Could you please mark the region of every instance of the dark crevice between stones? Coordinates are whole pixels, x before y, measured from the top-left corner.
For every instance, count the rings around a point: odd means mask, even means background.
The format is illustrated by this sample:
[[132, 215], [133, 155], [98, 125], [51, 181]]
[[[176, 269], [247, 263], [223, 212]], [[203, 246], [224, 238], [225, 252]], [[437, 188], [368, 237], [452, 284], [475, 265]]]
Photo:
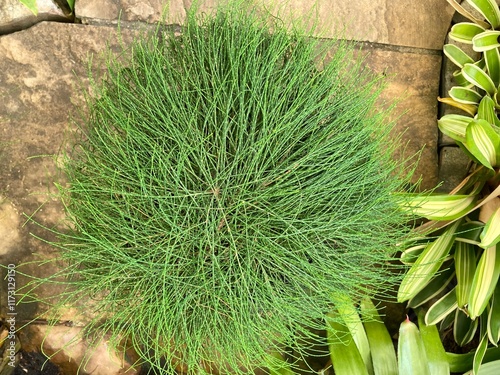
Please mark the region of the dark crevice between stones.
[[19, 357], [19, 361], [13, 371], [11, 375], [62, 375], [62, 373], [58, 366], [53, 363], [46, 357], [40, 353], [36, 352], [26, 352], [22, 350], [18, 353]]
[[[452, 113], [463, 114], [463, 112], [444, 103], [438, 102], [436, 124], [436, 130], [438, 133], [438, 145], [437, 149], [438, 155], [438, 177], [441, 184], [436, 190], [436, 192], [448, 193], [458, 185], [467, 174], [469, 167], [469, 159], [452, 139], [443, 135], [439, 130], [437, 124], [437, 120], [443, 116]], [[459, 69], [444, 55], [443, 51], [440, 51], [442, 58], [439, 87], [439, 97], [449, 97], [448, 91], [455, 85], [452, 76], [454, 70]], [[453, 25], [460, 22], [468, 21], [465, 18], [456, 12], [448, 29], [447, 34]], [[451, 43], [447, 36], [443, 44]]]

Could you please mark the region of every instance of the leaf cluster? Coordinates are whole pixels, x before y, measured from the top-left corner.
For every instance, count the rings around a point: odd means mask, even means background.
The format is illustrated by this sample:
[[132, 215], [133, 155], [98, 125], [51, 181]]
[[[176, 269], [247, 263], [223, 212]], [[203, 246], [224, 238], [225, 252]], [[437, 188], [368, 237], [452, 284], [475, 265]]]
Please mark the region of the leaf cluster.
[[[440, 324], [441, 330], [452, 329], [455, 341], [461, 346], [468, 344], [476, 337], [480, 341], [474, 354], [473, 374], [481, 373], [480, 368], [489, 345], [497, 346], [500, 340], [500, 288], [498, 284], [500, 272], [500, 192], [499, 182], [500, 150], [499, 90], [500, 84], [500, 54], [498, 38], [500, 34], [500, 9], [494, 0], [466, 0], [471, 12], [454, 0], [448, 0], [456, 10], [470, 21], [453, 24], [448, 37], [459, 44], [448, 44], [444, 46], [444, 53], [458, 68], [453, 74], [457, 84], [449, 92], [450, 98], [439, 99], [467, 114], [446, 114], [438, 122], [439, 129], [446, 135], [452, 138], [471, 159], [472, 167], [463, 182], [448, 194], [422, 195], [406, 195], [405, 209], [430, 220], [416, 230], [426, 235], [406, 248], [400, 259], [411, 268], [399, 287], [398, 301], [407, 301], [410, 307], [428, 306], [424, 322], [429, 325]], [[498, 355], [487, 360], [496, 362], [485, 367], [498, 371], [500, 360]], [[477, 56], [464, 51], [463, 45], [469, 45]]]

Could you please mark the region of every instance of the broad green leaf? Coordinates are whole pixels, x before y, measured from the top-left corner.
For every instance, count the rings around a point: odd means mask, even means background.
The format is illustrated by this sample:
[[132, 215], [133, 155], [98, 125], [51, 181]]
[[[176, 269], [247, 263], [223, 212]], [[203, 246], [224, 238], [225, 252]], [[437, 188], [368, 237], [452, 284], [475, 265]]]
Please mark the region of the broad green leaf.
[[[456, 142], [459, 147], [465, 154], [468, 158], [476, 164], [480, 166], [483, 166], [481, 162], [471, 153], [465, 145], [466, 144], [456, 141], [458, 142]], [[494, 172], [494, 170], [492, 169], [486, 168], [492, 172]]]
[[480, 343], [476, 349], [473, 362], [473, 371], [472, 373], [476, 375], [479, 374], [479, 369], [482, 363], [486, 350], [487, 350], [488, 340], [487, 334], [486, 333], [482, 335]]
[[453, 73], [452, 74], [454, 82], [459, 86], [461, 86], [465, 87], [471, 84], [464, 78], [460, 68], [460, 70], [453, 71]]
[[500, 208], [497, 208], [490, 217], [485, 226], [481, 234], [480, 239], [481, 237], [481, 242], [479, 246], [485, 249], [496, 245], [500, 240]]
[[462, 309], [468, 302], [476, 267], [476, 255], [475, 246], [465, 242], [455, 241], [455, 248], [454, 256], [455, 262], [455, 269], [457, 281], [456, 290], [456, 296], [458, 308]]
[[487, 329], [489, 341], [494, 345], [497, 346], [500, 339], [500, 288], [497, 284], [491, 300], [491, 307], [488, 313]]
[[488, 22], [494, 30], [500, 26], [500, 12], [497, 3], [493, 0], [467, 0], [467, 2], [483, 16]]
[[474, 245], [478, 245], [480, 242], [480, 235], [484, 227], [484, 223], [480, 221], [469, 221], [463, 223], [458, 230], [456, 237], [456, 241], [465, 242]]
[[281, 353], [277, 351], [272, 351], [274, 352], [270, 353], [273, 358], [272, 362], [268, 364], [269, 371], [269, 375], [295, 375], [294, 371], [291, 369], [291, 365], [287, 362]]
[[462, 69], [464, 65], [468, 63], [474, 63], [474, 60], [461, 49], [457, 46], [453, 44], [445, 44], [443, 47], [443, 51], [446, 56], [456, 65]]
[[427, 311], [425, 317], [425, 321], [427, 325], [434, 325], [438, 323], [442, 320], [447, 316], [457, 309], [458, 305], [456, 299], [456, 289], [454, 288], [449, 292], [442, 297], [431, 306]]
[[[491, 124], [494, 124], [498, 119], [495, 112], [495, 105], [494, 101], [491, 97], [487, 96], [484, 96], [481, 101], [479, 105], [477, 115], [477, 119], [485, 120], [486, 121]], [[465, 133], [464, 136], [465, 138]]]
[[399, 287], [397, 298], [398, 302], [406, 301], [412, 298], [424, 288], [440, 268], [444, 260], [448, 254], [453, 244], [457, 229], [460, 224], [459, 220], [447, 227], [445, 231], [434, 241], [430, 243], [404, 277]]
[[424, 217], [430, 220], [453, 220], [466, 214], [474, 205], [476, 199], [476, 195], [459, 195], [441, 194], [433, 195], [411, 194], [405, 194], [404, 198], [401, 203], [401, 207], [405, 210], [410, 212], [414, 215]]
[[452, 98], [444, 98], [438, 97], [438, 101], [442, 103], [446, 104], [459, 109], [471, 115], [471, 116], [475, 116], [475, 115], [477, 111], [477, 106], [474, 104], [463, 104], [465, 103], [458, 102]]
[[495, 30], [487, 30], [483, 32], [474, 36], [472, 40], [473, 50], [477, 52], [484, 52], [496, 48], [500, 47], [500, 43], [499, 43], [498, 39], [500, 35], [500, 32]]
[[486, 29], [474, 23], [464, 22], [453, 25], [448, 35], [453, 40], [463, 43], [468, 44], [472, 44], [473, 37], [485, 31]]
[[334, 370], [336, 375], [350, 375], [355, 374], [364, 375], [368, 375], [368, 372], [357, 347], [346, 325], [338, 322], [335, 318], [336, 314], [330, 313], [326, 316], [327, 340], [329, 348], [330, 356]]
[[403, 264], [408, 265], [412, 265], [418, 258], [418, 257], [423, 251], [427, 245], [427, 243], [423, 244], [421, 244], [413, 246], [404, 250], [400, 256], [400, 260]]
[[481, 164], [490, 169], [497, 165], [497, 159], [500, 159], [500, 137], [494, 130], [490, 123], [484, 120], [472, 120], [466, 128], [466, 141], [464, 145], [467, 149]]
[[469, 296], [468, 311], [471, 319], [475, 319], [483, 313], [492, 295], [497, 284], [500, 273], [500, 253], [496, 246], [484, 250], [481, 256], [474, 277]]
[[435, 277], [414, 297], [408, 301], [408, 307], [413, 308], [420, 306], [425, 303], [441, 294], [453, 279], [454, 279], [455, 273], [452, 268], [447, 268], [446, 263], [443, 267], [445, 270], [441, 272]]
[[485, 28], [489, 28], [490, 26], [489, 24], [477, 18], [462, 6], [455, 0], [447, 0], [450, 5], [460, 14], [466, 18], [481, 26]]
[[438, 126], [441, 132], [446, 135], [455, 140], [461, 142], [465, 142], [465, 136], [466, 128], [472, 119], [471, 117], [455, 114], [449, 114], [441, 117], [438, 121]]
[[487, 71], [489, 76], [492, 80], [496, 87], [498, 87], [500, 83], [500, 53], [498, 48], [494, 48], [486, 51], [483, 54], [486, 64]]
[[[487, 92], [490, 96], [494, 95], [496, 91], [496, 87], [493, 81], [485, 71], [474, 64], [465, 64], [462, 69], [462, 73], [464, 77], [471, 83], [475, 86]], [[451, 96], [451, 89], [450, 94]]]
[[18, 0], [27, 8], [36, 16], [38, 15], [38, 13], [37, 0]]
[[421, 335], [416, 325], [407, 319], [407, 320], [402, 323], [399, 330], [398, 349], [398, 365], [400, 375], [431, 375], [429, 370], [427, 357]]
[[364, 298], [361, 302], [361, 312], [364, 322], [365, 320], [364, 326], [369, 342], [371, 350], [372, 361], [375, 375], [398, 375], [398, 366], [396, 356], [392, 339], [384, 323], [380, 318], [376, 309], [372, 302], [369, 298]]
[[354, 302], [346, 295], [340, 295], [340, 294], [333, 297], [333, 302], [334, 302], [338, 313], [347, 327], [357, 347], [369, 374], [373, 374], [373, 369], [370, 348], [367, 335], [358, 313], [354, 305]]
[[[469, 370], [473, 367], [473, 359], [476, 352], [471, 352], [463, 354], [458, 354], [446, 352], [447, 360], [450, 365], [450, 369], [452, 373], [462, 373]], [[486, 363], [494, 361], [500, 360], [500, 347], [491, 347], [487, 349], [483, 359], [483, 363]]]
[[478, 327], [479, 319], [472, 320], [468, 317], [464, 311], [457, 309], [455, 313], [455, 321], [453, 327], [453, 333], [455, 341], [459, 346], [463, 346], [469, 343], [474, 337]]
[[[455, 86], [450, 89], [449, 94], [452, 99], [457, 102], [463, 104], [470, 105], [474, 105], [479, 104], [483, 96], [473, 89], [466, 87], [459, 86]], [[466, 79], [468, 79], [463, 73], [462, 69], [462, 73]]]
[[449, 375], [450, 373], [449, 365], [446, 358], [446, 353], [444, 348], [438, 331], [435, 325], [426, 325], [424, 321], [424, 313], [422, 309], [418, 313], [418, 318], [419, 328], [425, 351], [428, 362], [428, 365], [431, 375]]
[[500, 374], [500, 360], [495, 361], [486, 363], [483, 363], [479, 369], [478, 374], [479, 375], [496, 375]]

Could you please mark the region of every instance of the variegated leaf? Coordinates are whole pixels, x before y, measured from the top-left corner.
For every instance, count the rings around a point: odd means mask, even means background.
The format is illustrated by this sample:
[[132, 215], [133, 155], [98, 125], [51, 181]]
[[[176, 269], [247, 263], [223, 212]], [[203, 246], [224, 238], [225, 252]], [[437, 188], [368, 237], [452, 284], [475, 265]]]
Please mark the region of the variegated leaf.
[[499, 342], [500, 338], [500, 288], [497, 284], [491, 300], [491, 307], [488, 313], [488, 317], [487, 328], [489, 341], [494, 345], [497, 346]]
[[477, 52], [482, 52], [490, 50], [496, 48], [500, 47], [500, 43], [498, 41], [499, 35], [500, 37], [500, 32], [495, 30], [487, 30], [483, 32], [474, 36], [472, 40], [473, 50]]
[[[466, 87], [459, 86], [455, 86], [450, 89], [449, 94], [452, 99], [459, 103], [469, 105], [478, 105], [483, 96], [473, 89]], [[463, 73], [463, 68], [462, 73], [467, 80], [467, 78]]]
[[486, 29], [482, 27], [475, 23], [461, 22], [453, 25], [448, 35], [453, 40], [463, 43], [468, 44], [472, 44], [473, 37], [485, 31]]
[[472, 120], [466, 128], [466, 141], [464, 145], [467, 149], [481, 164], [490, 169], [497, 165], [497, 159], [500, 159], [500, 136], [495, 132], [490, 123], [484, 120]]
[[448, 3], [460, 14], [466, 18], [481, 26], [485, 28], [489, 28], [490, 26], [489, 24], [477, 18], [471, 13], [461, 5], [456, 1], [458, 0], [447, 0]]
[[456, 290], [456, 296], [458, 307], [462, 310], [468, 302], [476, 268], [476, 247], [468, 243], [456, 241], [455, 246], [454, 258], [455, 260], [455, 269], [457, 281]]
[[467, 0], [467, 2], [483, 16], [489, 23], [494, 30], [500, 26], [500, 12], [497, 3], [493, 0]]
[[[481, 101], [479, 105], [477, 115], [477, 119], [485, 120], [486, 121], [491, 124], [494, 124], [496, 120], [498, 120], [495, 110], [495, 105], [494, 101], [491, 97], [487, 96], [484, 96]], [[465, 137], [465, 131], [464, 133], [464, 139]]]
[[441, 132], [446, 135], [455, 140], [461, 142], [465, 142], [465, 134], [467, 126], [472, 119], [471, 117], [455, 114], [449, 114], [441, 117], [438, 121], [438, 126]]
[[488, 74], [492, 80], [496, 87], [498, 87], [500, 83], [500, 53], [499, 48], [494, 48], [489, 50], [484, 51], [483, 55], [485, 60]]
[[479, 323], [479, 319], [471, 320], [467, 314], [463, 311], [461, 309], [457, 309], [455, 313], [455, 319], [453, 327], [453, 333], [455, 341], [459, 346], [464, 346], [470, 342], [474, 337], [477, 331]]
[[438, 323], [451, 313], [455, 311], [458, 307], [456, 299], [456, 289], [454, 288], [449, 292], [442, 297], [431, 306], [427, 311], [425, 317], [425, 323], [428, 325], [433, 325]]
[[496, 246], [485, 249], [478, 263], [470, 291], [468, 306], [468, 312], [471, 319], [475, 319], [483, 313], [496, 287], [500, 273], [500, 253]]
[[474, 205], [476, 199], [476, 195], [456, 195], [444, 194], [432, 195], [410, 194], [405, 194], [400, 204], [401, 207], [414, 215], [424, 217], [430, 220], [453, 220], [466, 214]]
[[461, 49], [457, 46], [453, 44], [445, 44], [443, 47], [443, 51], [444, 53], [450, 60], [452, 62], [460, 68], [464, 68], [462, 67], [467, 63], [474, 63], [474, 60]]
[[[475, 86], [487, 92], [492, 97], [495, 93], [497, 88], [492, 80], [486, 72], [475, 64], [465, 64], [462, 69], [462, 73], [464, 77], [471, 83]], [[450, 94], [451, 96], [451, 89]]]
[[485, 226], [481, 234], [480, 239], [481, 237], [481, 242], [479, 246], [485, 249], [496, 245], [500, 240], [500, 208], [497, 208], [490, 217]]
[[415, 309], [415, 308], [420, 306], [434, 298], [440, 295], [448, 286], [453, 279], [454, 279], [455, 273], [451, 268], [447, 267], [446, 263], [442, 266], [445, 270], [441, 272], [436, 276], [414, 297], [408, 301], [408, 307]]
[[454, 242], [456, 231], [460, 224], [459, 220], [447, 227], [445, 231], [434, 241], [430, 243], [404, 277], [399, 287], [397, 298], [398, 302], [406, 301], [412, 298], [423, 289], [428, 282], [432, 279], [441, 266], [449, 252]]

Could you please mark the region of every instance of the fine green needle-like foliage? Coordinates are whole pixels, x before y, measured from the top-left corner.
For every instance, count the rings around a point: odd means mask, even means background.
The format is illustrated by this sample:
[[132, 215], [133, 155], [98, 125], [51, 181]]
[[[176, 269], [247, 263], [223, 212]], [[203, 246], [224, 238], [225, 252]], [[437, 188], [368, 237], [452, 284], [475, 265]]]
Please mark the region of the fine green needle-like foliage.
[[307, 349], [302, 338], [325, 326], [325, 315], [332, 310], [332, 296], [342, 293], [354, 299], [377, 292], [392, 280], [389, 261], [407, 232], [393, 192], [401, 189], [409, 181], [403, 167], [391, 157], [396, 143], [389, 138], [392, 125], [385, 114], [374, 107], [383, 85], [380, 78], [367, 71], [348, 42], [324, 43], [285, 28], [279, 19], [264, 20], [253, 11], [228, 9], [200, 18], [190, 13], [180, 35], [160, 26], [155, 35], [134, 43], [129, 60], [110, 60], [106, 77], [93, 88], [93, 99], [88, 101], [88, 115], [79, 124], [78, 138], [62, 163], [69, 184], [59, 187], [67, 211], [68, 227], [59, 231], [57, 245], [67, 266], [59, 275], [69, 275], [70, 294], [61, 295], [61, 305], [82, 304], [96, 317], [88, 327], [111, 332], [112, 345], [127, 337], [144, 362], [168, 374], [176, 368], [194, 374], [216, 368], [223, 373], [246, 373], [248, 368], [272, 366], [273, 353], [289, 345], [299, 354]]

